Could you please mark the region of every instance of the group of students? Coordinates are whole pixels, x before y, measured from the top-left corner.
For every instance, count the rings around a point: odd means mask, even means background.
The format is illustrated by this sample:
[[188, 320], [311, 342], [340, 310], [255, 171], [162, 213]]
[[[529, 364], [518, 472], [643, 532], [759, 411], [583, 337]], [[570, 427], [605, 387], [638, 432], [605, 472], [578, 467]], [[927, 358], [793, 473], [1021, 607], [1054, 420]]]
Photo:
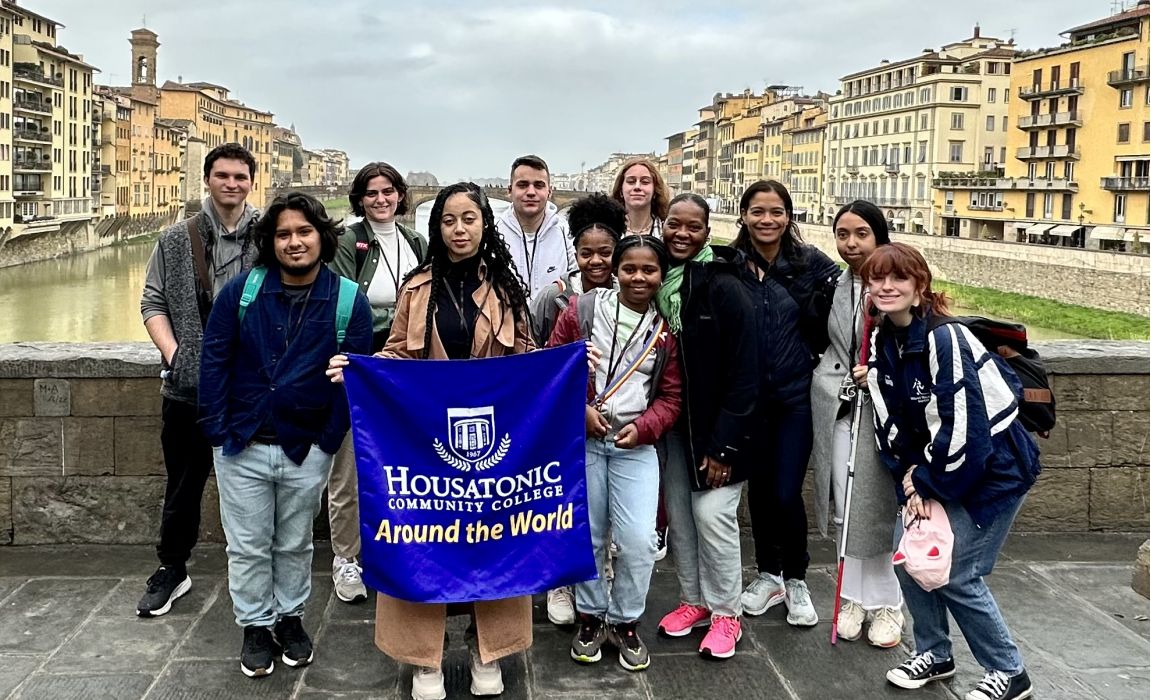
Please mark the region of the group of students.
[[[512, 164], [509, 210], [497, 220], [483, 190], [467, 182], [445, 187], [433, 202], [427, 238], [396, 223], [407, 207], [404, 178], [387, 163], [368, 164], [354, 179], [349, 200], [361, 220], [337, 238], [317, 202], [297, 193], [277, 200], [256, 225], [259, 260], [270, 272], [252, 310], [266, 333], [239, 325], [251, 273], [240, 273], [219, 292], [205, 331], [200, 411], [215, 456], [229, 556], [229, 587], [245, 640], [240, 663], [247, 676], [268, 675], [278, 654], [289, 667], [312, 661], [311, 643], [299, 622], [308, 583], [292, 566], [311, 557], [310, 540], [280, 538], [318, 509], [320, 492], [310, 482], [303, 495], [315, 501], [289, 527], [220, 471], [240, 471], [245, 460], [272, 465], [271, 493], [298, 477], [284, 460], [330, 472], [328, 483], [337, 597], [350, 603], [367, 597], [360, 575], [354, 458], [340, 383], [349, 352], [413, 359], [467, 359], [508, 355], [571, 342], [587, 342], [591, 366], [585, 411], [588, 518], [597, 568], [603, 575], [547, 597], [552, 621], [577, 623], [569, 654], [577, 663], [598, 663], [607, 643], [627, 670], [647, 669], [651, 656], [638, 631], [661, 538], [656, 519], [664, 505], [681, 601], [658, 622], [659, 633], [680, 638], [702, 627], [701, 656], [730, 659], [742, 635], [741, 618], [784, 604], [790, 625], [810, 628], [819, 622], [805, 579], [809, 560], [802, 482], [812, 460], [818, 522], [849, 520], [839, 637], [891, 648], [901, 641], [904, 602], [913, 615], [916, 653], [886, 676], [897, 687], [916, 688], [955, 674], [946, 615], [950, 610], [986, 674], [968, 700], [1027, 698], [1031, 683], [983, 577], [990, 569], [1038, 468], [1036, 443], [1016, 421], [1016, 386], [962, 324], [946, 323], [947, 301], [931, 289], [931, 272], [916, 249], [890, 241], [884, 216], [873, 204], [856, 200], [837, 213], [832, 227], [846, 271], [801, 238], [788, 189], [776, 181], [756, 181], [740, 197], [740, 231], [731, 246], [711, 245], [708, 203], [693, 193], [671, 198], [654, 164], [639, 159], [624, 164], [611, 195], [592, 194], [571, 204], [565, 224], [552, 202], [548, 166], [534, 155]], [[413, 666], [412, 698], [445, 698], [442, 664], [447, 615], [467, 614], [472, 694], [495, 695], [504, 690], [499, 660], [531, 646], [531, 597], [453, 605], [411, 603], [378, 593], [375, 643], [390, 657]], [[901, 525], [899, 506], [926, 517], [929, 498], [944, 506], [956, 536], [950, 583], [929, 593], [891, 564]], [[744, 589], [737, 508], [746, 482], [758, 573]], [[359, 289], [344, 335], [333, 332], [330, 306], [338, 303], [341, 276]], [[869, 387], [874, 417], [853, 433], [848, 387]], [[153, 575], [176, 583], [152, 597], [170, 607], [187, 575], [181, 562], [178, 574]], [[851, 514], [843, 512], [850, 461], [854, 463]], [[319, 445], [318, 456], [298, 447], [298, 438]], [[141, 601], [140, 615], [163, 614]], [[309, 255], [311, 233], [323, 244]]]

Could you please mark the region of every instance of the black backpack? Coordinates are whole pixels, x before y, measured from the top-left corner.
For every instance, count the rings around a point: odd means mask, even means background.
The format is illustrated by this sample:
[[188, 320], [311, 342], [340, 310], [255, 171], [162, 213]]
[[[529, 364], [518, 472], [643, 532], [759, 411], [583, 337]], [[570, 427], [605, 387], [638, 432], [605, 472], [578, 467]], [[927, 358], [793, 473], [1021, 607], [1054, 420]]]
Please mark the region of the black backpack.
[[1018, 379], [1022, 387], [1019, 399], [1019, 419], [1025, 429], [1047, 439], [1056, 422], [1056, 402], [1050, 384], [1047, 370], [1039, 354], [1028, 346], [1026, 327], [1021, 324], [994, 320], [976, 316], [946, 317], [934, 316], [931, 328], [948, 323], [959, 323], [967, 327], [992, 355], [1001, 369], [1009, 369]]

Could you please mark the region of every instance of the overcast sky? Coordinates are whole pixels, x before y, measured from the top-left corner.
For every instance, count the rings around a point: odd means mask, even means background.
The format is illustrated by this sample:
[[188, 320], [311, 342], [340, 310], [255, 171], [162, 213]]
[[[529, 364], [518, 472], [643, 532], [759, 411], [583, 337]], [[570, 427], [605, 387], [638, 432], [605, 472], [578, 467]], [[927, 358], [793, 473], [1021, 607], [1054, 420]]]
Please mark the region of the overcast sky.
[[967, 0], [951, 2], [892, 0], [768, 2], [764, 0], [638, 0], [609, 2], [376, 0], [218, 0], [19, 0], [19, 4], [65, 24], [59, 42], [102, 70], [96, 83], [128, 84], [130, 76], [129, 32], [143, 23], [159, 35], [158, 78], [221, 83], [247, 105], [274, 112], [277, 123], [295, 125], [307, 148], [339, 148], [348, 151], [354, 167], [374, 159], [388, 160], [402, 172], [428, 169], [442, 180], [504, 176], [512, 158], [531, 151], [545, 157], [554, 172], [575, 172], [602, 162], [610, 152], [664, 151], [663, 137], [689, 127], [714, 93], [785, 84], [835, 93], [840, 76], [969, 37], [977, 21], [984, 36], [1014, 37], [1022, 49], [1058, 45], [1060, 31], [1111, 14], [1111, 0]]

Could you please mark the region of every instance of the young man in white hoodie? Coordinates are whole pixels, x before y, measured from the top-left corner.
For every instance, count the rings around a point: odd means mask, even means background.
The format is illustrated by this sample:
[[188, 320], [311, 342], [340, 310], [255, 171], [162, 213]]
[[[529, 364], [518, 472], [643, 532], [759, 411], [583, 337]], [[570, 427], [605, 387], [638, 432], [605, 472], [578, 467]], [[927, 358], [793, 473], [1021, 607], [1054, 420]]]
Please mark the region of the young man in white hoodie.
[[542, 289], [576, 268], [575, 254], [564, 223], [558, 213], [558, 208], [548, 200], [551, 194], [550, 177], [547, 164], [535, 154], [518, 157], [512, 164], [509, 191], [513, 205], [497, 220], [497, 228], [502, 235], [519, 274], [527, 285], [532, 302]]

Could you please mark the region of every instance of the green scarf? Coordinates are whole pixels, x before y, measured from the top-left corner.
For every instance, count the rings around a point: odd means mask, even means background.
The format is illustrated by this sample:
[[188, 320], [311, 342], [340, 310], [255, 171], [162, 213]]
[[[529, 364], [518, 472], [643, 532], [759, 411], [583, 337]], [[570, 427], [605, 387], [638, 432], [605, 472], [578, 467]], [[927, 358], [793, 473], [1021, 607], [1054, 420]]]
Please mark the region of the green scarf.
[[[656, 306], [674, 334], [679, 334], [682, 328], [681, 315], [681, 306], [682, 302], [681, 289], [685, 269], [688, 262], [671, 268], [656, 295]], [[708, 263], [714, 259], [714, 253], [710, 245], [704, 245], [690, 262]]]

